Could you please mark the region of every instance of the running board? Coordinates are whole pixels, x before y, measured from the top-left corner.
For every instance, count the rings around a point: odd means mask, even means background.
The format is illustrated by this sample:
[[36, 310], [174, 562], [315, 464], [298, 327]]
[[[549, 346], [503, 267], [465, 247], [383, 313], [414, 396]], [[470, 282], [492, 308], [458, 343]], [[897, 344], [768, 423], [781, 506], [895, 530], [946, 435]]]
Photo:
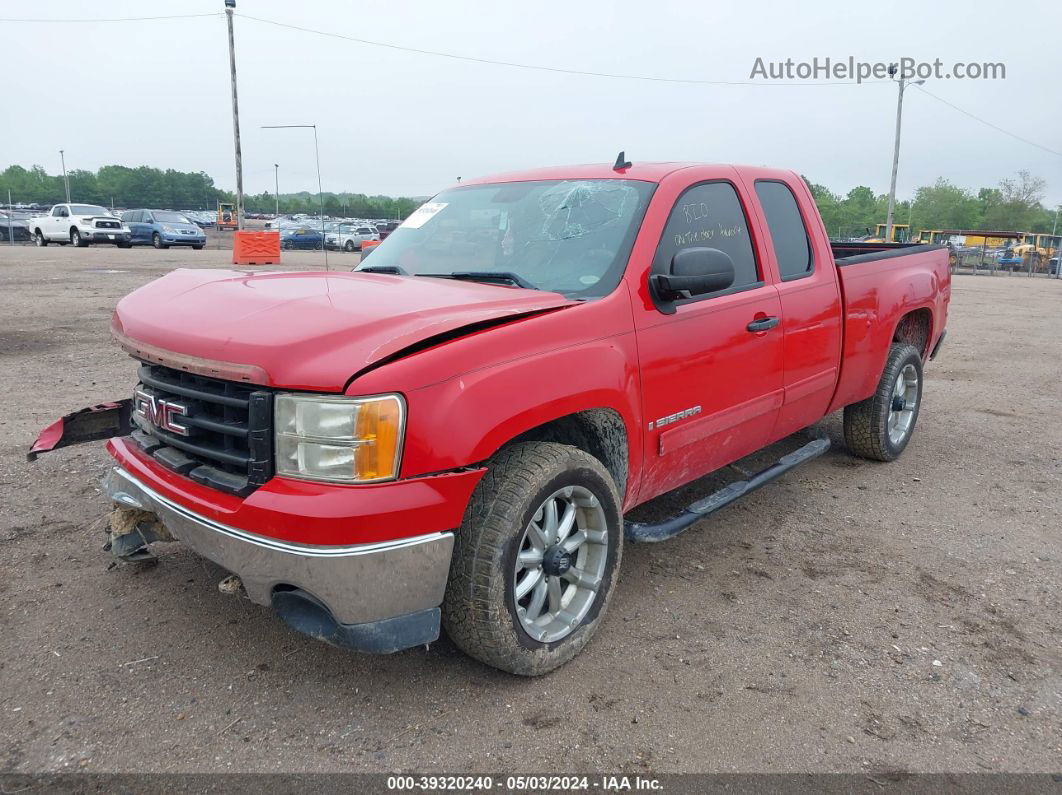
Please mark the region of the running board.
[[655, 543], [674, 537], [695, 523], [779, 477], [790, 470], [823, 454], [830, 448], [829, 438], [819, 438], [784, 456], [767, 468], [746, 480], [736, 481], [692, 504], [677, 515], [658, 523], [624, 522], [625, 539], [637, 543]]

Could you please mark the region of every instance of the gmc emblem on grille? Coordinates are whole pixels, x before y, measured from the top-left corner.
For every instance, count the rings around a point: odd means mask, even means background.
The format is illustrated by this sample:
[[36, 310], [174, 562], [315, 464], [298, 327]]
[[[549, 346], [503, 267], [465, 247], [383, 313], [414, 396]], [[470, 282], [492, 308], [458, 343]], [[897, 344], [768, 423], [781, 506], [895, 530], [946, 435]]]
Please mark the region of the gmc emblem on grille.
[[187, 409], [184, 405], [157, 397], [139, 388], [134, 390], [133, 407], [134, 416], [159, 429], [183, 436], [189, 436], [189, 428], [177, 421], [175, 417], [187, 415]]

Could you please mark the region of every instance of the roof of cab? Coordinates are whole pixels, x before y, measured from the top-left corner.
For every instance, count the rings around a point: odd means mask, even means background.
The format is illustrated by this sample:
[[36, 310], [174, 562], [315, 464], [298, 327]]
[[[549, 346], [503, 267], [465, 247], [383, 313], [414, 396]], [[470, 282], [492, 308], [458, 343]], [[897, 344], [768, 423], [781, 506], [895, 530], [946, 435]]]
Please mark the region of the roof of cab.
[[688, 167], [706, 165], [701, 163], [685, 162], [647, 162], [633, 164], [629, 169], [615, 170], [612, 164], [605, 163], [558, 166], [515, 172], [476, 178], [462, 181], [460, 185], [483, 184], [506, 182], [567, 179], [622, 179], [658, 182], [672, 172]]

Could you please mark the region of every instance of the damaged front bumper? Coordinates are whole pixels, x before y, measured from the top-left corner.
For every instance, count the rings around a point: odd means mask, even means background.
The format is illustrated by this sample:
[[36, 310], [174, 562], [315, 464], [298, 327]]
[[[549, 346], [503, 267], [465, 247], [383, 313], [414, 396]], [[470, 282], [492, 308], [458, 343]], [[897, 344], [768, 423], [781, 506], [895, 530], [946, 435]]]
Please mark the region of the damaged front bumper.
[[229, 526], [195, 513], [149, 487], [121, 467], [113, 467], [104, 480], [105, 494], [119, 506], [153, 512], [177, 540], [241, 578], [249, 600], [264, 605], [272, 605], [287, 624], [296, 630], [338, 646], [372, 653], [389, 653], [436, 640], [439, 634], [441, 605], [448, 575], [453, 544], [452, 533], [439, 532], [396, 540], [343, 546], [305, 545], [266, 537]]

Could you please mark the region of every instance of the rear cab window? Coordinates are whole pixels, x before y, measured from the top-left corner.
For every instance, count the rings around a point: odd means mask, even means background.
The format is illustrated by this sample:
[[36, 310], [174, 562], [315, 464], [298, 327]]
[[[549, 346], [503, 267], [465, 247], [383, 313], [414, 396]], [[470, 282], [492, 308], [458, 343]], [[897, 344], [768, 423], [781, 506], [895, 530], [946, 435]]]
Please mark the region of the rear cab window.
[[669, 217], [655, 255], [652, 268], [652, 273], [668, 273], [673, 256], [681, 249], [699, 247], [719, 249], [731, 257], [735, 271], [734, 285], [727, 289], [676, 301], [678, 305], [751, 289], [762, 286], [763, 282], [749, 230], [749, 223], [735, 188], [729, 181], [710, 181], [691, 186], [680, 195]]
[[814, 262], [808, 233], [796, 199], [791, 189], [784, 182], [769, 180], [756, 180], [755, 190], [765, 217], [782, 281], [789, 281], [810, 276], [814, 270]]

